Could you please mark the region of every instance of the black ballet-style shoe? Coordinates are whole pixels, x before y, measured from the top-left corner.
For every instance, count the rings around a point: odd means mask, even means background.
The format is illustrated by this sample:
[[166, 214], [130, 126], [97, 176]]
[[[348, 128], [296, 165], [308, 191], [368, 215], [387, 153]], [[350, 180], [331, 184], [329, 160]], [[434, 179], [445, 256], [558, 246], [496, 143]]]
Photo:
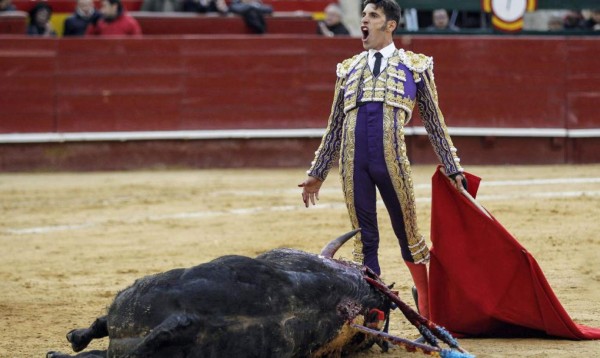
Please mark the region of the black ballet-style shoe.
[[413, 286], [412, 289], [412, 295], [416, 306], [417, 312], [421, 313], [420, 312], [419, 310], [418, 299], [418, 292], [416, 286]]

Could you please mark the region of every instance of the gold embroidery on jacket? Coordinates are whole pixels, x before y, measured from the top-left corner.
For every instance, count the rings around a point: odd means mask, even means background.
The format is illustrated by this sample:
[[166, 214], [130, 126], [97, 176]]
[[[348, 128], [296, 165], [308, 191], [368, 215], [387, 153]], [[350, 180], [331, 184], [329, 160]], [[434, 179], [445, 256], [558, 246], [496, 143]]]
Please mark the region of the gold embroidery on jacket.
[[[339, 166], [340, 170], [340, 178], [348, 212], [352, 227], [355, 229], [359, 227], [358, 219], [356, 212], [354, 196], [354, 167], [355, 145], [355, 132], [358, 110], [349, 112], [346, 116], [342, 138], [341, 151]], [[360, 231], [354, 238], [353, 257], [355, 262], [362, 264], [364, 257], [362, 249], [363, 248]]]
[[423, 90], [419, 95], [419, 109], [421, 113], [424, 125], [428, 133], [429, 138], [433, 146], [439, 160], [444, 166], [446, 171], [450, 174], [462, 171], [460, 163], [460, 159], [457, 154], [457, 150], [454, 146], [445, 123], [444, 117], [439, 107], [437, 91], [433, 79], [433, 75], [432, 71], [428, 69], [427, 76], [423, 76], [424, 86]]
[[383, 131], [383, 142], [385, 162], [393, 184], [396, 195], [401, 207], [407, 239], [407, 243], [411, 253], [414, 263], [423, 263], [429, 261], [429, 251], [424, 238], [419, 232], [417, 223], [416, 208], [410, 163], [407, 156], [404, 134], [404, 124], [406, 113], [389, 106], [384, 106]]
[[336, 74], [338, 78], [345, 78], [350, 70], [351, 70], [357, 66], [355, 65], [363, 59], [363, 58], [367, 57], [368, 53], [367, 51], [363, 51], [363, 52], [345, 60], [340, 63], [338, 63], [336, 70]]
[[[400, 66], [400, 62], [411, 69], [419, 70], [431, 62], [431, 58], [423, 55], [419, 55], [401, 50], [397, 50], [392, 57], [389, 58], [386, 68], [378, 77], [374, 77], [370, 69], [368, 69], [368, 57], [353, 58], [353, 66], [347, 65], [346, 75], [351, 72], [349, 76], [345, 87], [344, 106], [344, 113], [347, 113], [357, 107], [359, 103], [374, 102], [385, 102], [389, 105], [395, 107], [400, 108], [407, 112], [407, 122], [410, 118], [415, 104], [415, 100], [405, 93], [405, 84], [407, 81], [407, 74]], [[421, 80], [416, 72], [410, 76], [416, 79]], [[404, 63], [408, 60], [408, 66]]]
[[406, 51], [403, 49], [399, 49], [397, 52], [398, 56], [403, 64], [409, 68], [412, 72], [421, 73], [428, 69], [433, 69], [433, 58], [422, 54], [415, 53], [411, 51]]
[[351, 110], [357, 106], [357, 100], [361, 88], [364, 84], [365, 78], [365, 72], [371, 73], [364, 70], [367, 65], [367, 56], [365, 56], [359, 59], [359, 60], [353, 68], [354, 72], [350, 75], [345, 87], [344, 106], [344, 113], [347, 113]]
[[339, 154], [339, 146], [342, 129], [343, 113], [343, 100], [340, 98], [343, 93], [343, 78], [338, 78], [335, 85], [334, 98], [332, 105], [327, 127], [315, 155], [307, 174], [315, 177], [321, 180], [325, 180], [329, 171]]

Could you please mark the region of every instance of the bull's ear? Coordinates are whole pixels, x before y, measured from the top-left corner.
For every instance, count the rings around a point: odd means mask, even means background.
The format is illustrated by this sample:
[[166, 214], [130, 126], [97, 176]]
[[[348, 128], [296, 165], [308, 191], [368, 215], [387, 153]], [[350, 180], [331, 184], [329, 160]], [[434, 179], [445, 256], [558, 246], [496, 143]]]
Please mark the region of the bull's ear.
[[321, 251], [320, 255], [328, 258], [332, 258], [340, 247], [351, 238], [357, 234], [361, 229], [359, 228], [349, 232], [333, 240], [326, 245]]

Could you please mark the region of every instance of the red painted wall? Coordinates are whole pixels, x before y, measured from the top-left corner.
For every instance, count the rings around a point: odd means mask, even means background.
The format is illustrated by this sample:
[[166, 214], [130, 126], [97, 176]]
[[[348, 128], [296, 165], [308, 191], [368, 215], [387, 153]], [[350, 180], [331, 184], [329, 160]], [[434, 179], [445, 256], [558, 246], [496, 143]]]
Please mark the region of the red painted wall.
[[[297, 35], [239, 36], [218, 36], [154, 37], [108, 39], [38, 39], [4, 36], [0, 42], [0, 133], [130, 131], [205, 129], [285, 128], [324, 128], [329, 114], [337, 62], [362, 50], [360, 40]], [[404, 48], [434, 56], [434, 66], [442, 110], [449, 125], [455, 127], [579, 128], [600, 128], [600, 113], [597, 109], [600, 97], [600, 37], [542, 37], [416, 36], [396, 38], [396, 44]], [[524, 157], [521, 138], [466, 138], [454, 138], [462, 153], [473, 162], [483, 163], [546, 162], [553, 163], [598, 161], [597, 138], [574, 140], [543, 138], [530, 141], [537, 152]], [[434, 161], [430, 145], [411, 140], [413, 162]], [[421, 125], [416, 117], [410, 125]]]
[[7, 11], [3, 12], [0, 12], [0, 34], [7, 34], [22, 35], [26, 33], [26, 29], [28, 20], [28, 14], [22, 11]]
[[[241, 16], [231, 14], [224, 16], [213, 14], [173, 13], [139, 12], [131, 12], [130, 15], [134, 17], [139, 23], [144, 35], [192, 35], [253, 34], [252, 30], [245, 24]], [[297, 15], [293, 14], [284, 16], [281, 13], [276, 16], [265, 16], [267, 33], [272, 34], [308, 34], [312, 35], [316, 33], [317, 23], [310, 15]]]
[[600, 56], [600, 38], [596, 37], [528, 37], [508, 38], [504, 37], [452, 38], [416, 38], [411, 42], [412, 48], [434, 56], [438, 89], [442, 98], [442, 107], [447, 117], [457, 126], [485, 127], [588, 128], [600, 128], [600, 115], [593, 105], [600, 95], [600, 67], [597, 60]]
[[330, 105], [337, 61], [360, 50], [360, 43], [316, 37], [238, 36], [218, 37], [207, 36], [186, 38], [80, 39], [49, 40], [22, 38], [7, 38], [0, 41], [0, 66], [5, 70], [0, 89], [0, 103], [4, 119], [0, 124], [0, 133], [21, 132], [68, 132], [91, 131], [263, 128], [292, 128], [323, 127]]
[[[567, 84], [569, 55], [566, 44], [571, 40], [563, 38], [516, 38], [510, 39], [498, 37], [463, 38], [414, 39], [412, 47], [434, 56], [436, 77], [444, 111], [454, 125], [476, 127], [564, 127], [568, 91]], [[453, 119], [460, 119], [460, 123], [455, 123]]]
[[[313, 36], [228, 36], [222, 37], [198, 36], [185, 38], [97, 39], [73, 39], [51, 40], [16, 37], [0, 40], [0, 66], [3, 70], [0, 101], [3, 116], [0, 132], [152, 130], [234, 128], [290, 128], [323, 127], [329, 111], [337, 62], [362, 50], [358, 39], [330, 39]], [[448, 122], [453, 126], [481, 127], [600, 128], [600, 116], [595, 105], [600, 97], [600, 38], [539, 38], [457, 37], [419, 37], [400, 39], [406, 48], [434, 56], [434, 67], [442, 109]]]

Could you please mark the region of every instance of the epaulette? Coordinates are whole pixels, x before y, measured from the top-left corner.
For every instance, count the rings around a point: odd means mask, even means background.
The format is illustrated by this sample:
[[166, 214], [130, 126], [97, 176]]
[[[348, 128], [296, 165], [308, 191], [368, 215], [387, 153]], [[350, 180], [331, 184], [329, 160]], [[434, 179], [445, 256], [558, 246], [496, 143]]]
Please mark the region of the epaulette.
[[363, 51], [363, 52], [354, 56], [343, 61], [337, 65], [336, 73], [339, 78], [342, 78], [346, 76], [351, 69], [355, 67], [358, 62], [365, 56], [367, 55], [367, 51]]
[[415, 53], [411, 51], [406, 51], [401, 48], [398, 52], [400, 58], [403, 64], [411, 70], [418, 73], [422, 73], [428, 69], [433, 69], [433, 58], [422, 54]]

